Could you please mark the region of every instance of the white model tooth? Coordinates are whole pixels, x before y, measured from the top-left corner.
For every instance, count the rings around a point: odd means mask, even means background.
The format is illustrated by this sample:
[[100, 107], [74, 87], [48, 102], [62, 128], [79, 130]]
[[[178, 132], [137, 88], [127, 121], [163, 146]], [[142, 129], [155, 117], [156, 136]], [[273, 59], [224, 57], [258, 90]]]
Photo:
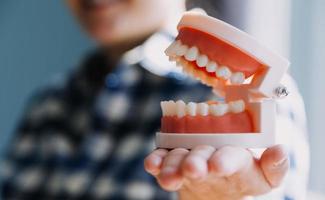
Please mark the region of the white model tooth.
[[165, 53], [167, 56], [171, 56], [175, 55], [176, 51], [175, 51], [177, 47], [181, 45], [181, 41], [180, 40], [176, 40], [178, 41], [174, 41], [165, 51]]
[[196, 64], [200, 67], [204, 67], [208, 64], [209, 60], [207, 56], [205, 55], [199, 55], [196, 61]]
[[229, 68], [225, 66], [222, 66], [216, 70], [216, 76], [217, 76], [226, 80], [228, 80], [231, 76], [232, 74]]
[[187, 74], [189, 74], [191, 70], [191, 68], [187, 66], [184, 66], [182, 69], [183, 72]]
[[167, 116], [167, 111], [168, 113], [167, 109], [168, 110], [167, 106], [168, 102], [166, 101], [161, 101], [160, 103], [162, 111], [162, 115], [165, 116]]
[[178, 57], [174, 55], [173, 56], [169, 56], [169, 61], [174, 62], [175, 61], [179, 61], [180, 60], [179, 57]]
[[197, 105], [198, 111], [198, 113], [203, 116], [204, 116], [208, 115], [209, 111], [209, 107], [208, 104], [204, 103], [200, 103]]
[[245, 77], [244, 73], [241, 72], [237, 72], [232, 74], [230, 79], [232, 84], [241, 84], [245, 81]]
[[184, 60], [179, 57], [176, 58], [178, 58], [176, 62], [176, 66], [182, 67], [185, 68], [187, 64]]
[[214, 104], [210, 106], [210, 113], [215, 116], [221, 116], [227, 113], [228, 111], [228, 105], [223, 103], [218, 103], [220, 104]]
[[206, 71], [209, 72], [214, 72], [218, 69], [216, 68], [218, 67], [216, 62], [212, 61], [210, 61], [206, 66]]
[[179, 47], [178, 45], [175, 51], [177, 56], [183, 56], [187, 53], [188, 49], [188, 46], [186, 45], [180, 45]]
[[191, 102], [187, 104], [186, 109], [188, 115], [192, 116], [196, 116], [196, 114], [197, 104], [192, 102]]
[[175, 43], [175, 45], [172, 51], [175, 55], [177, 51], [177, 49], [178, 49], [182, 46], [182, 42], [179, 40], [178, 39]]
[[174, 42], [170, 44], [165, 51], [165, 54], [168, 56], [172, 56], [173, 55], [173, 51], [176, 44], [174, 43], [176, 42]]
[[176, 103], [176, 113], [179, 118], [180, 118], [186, 115], [186, 105], [182, 100], [178, 100]]
[[176, 106], [175, 102], [170, 100], [170, 101], [167, 102], [166, 111], [166, 115], [169, 116], [174, 116], [176, 113]]
[[235, 101], [229, 102], [229, 110], [234, 113], [239, 113], [244, 111], [245, 109], [245, 102], [242, 100], [239, 100]]
[[170, 111], [169, 106], [170, 108], [169, 103], [170, 105], [169, 101], [165, 101], [164, 106], [161, 101], [161, 103], [162, 111], [164, 116], [170, 116], [170, 114], [169, 109]]
[[176, 66], [179, 67], [183, 66], [182, 65], [182, 64], [178, 59], [176, 62]]
[[174, 49], [178, 48], [177, 47], [182, 45], [182, 44], [181, 40], [176, 40], [175, 43], [175, 48]]
[[197, 59], [199, 52], [197, 47], [194, 46], [190, 48], [185, 55], [185, 59], [189, 61], [193, 61]]

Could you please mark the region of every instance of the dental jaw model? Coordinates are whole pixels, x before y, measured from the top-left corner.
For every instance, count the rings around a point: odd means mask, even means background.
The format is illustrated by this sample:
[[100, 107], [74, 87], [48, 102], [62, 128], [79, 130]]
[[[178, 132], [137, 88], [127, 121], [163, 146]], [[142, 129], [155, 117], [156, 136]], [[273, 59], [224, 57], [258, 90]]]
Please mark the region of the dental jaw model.
[[183, 69], [183, 72], [209, 86], [217, 93], [224, 96], [226, 102], [219, 102], [213, 101], [196, 103], [192, 102], [186, 103], [182, 101], [165, 101], [161, 102], [162, 111], [163, 115], [161, 119], [161, 132], [156, 133], [156, 145], [160, 148], [174, 148], [181, 147], [189, 149], [199, 145], [210, 145], [218, 148], [227, 145], [232, 145], [250, 148], [264, 148], [275, 144], [275, 98], [281, 90], [287, 91], [279, 84], [289, 65], [287, 60], [273, 53], [247, 34], [224, 22], [208, 16], [192, 12], [186, 12], [177, 26], [179, 33], [177, 38], [165, 51], [166, 55], [179, 66]]

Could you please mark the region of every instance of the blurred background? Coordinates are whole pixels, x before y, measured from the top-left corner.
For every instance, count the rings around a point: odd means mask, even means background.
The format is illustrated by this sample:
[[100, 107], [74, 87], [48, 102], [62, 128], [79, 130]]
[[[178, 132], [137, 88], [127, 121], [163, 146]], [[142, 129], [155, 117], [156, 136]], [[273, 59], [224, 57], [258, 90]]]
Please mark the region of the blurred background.
[[[60, 75], [77, 65], [80, 60], [94, 45], [83, 33], [70, 15], [64, 1], [18, 0], [0, 0], [0, 152], [2, 156], [16, 123], [23, 111], [24, 104], [34, 90], [52, 81], [60, 81]], [[325, 72], [325, 67], [322, 66], [325, 54], [325, 0], [268, 0], [264, 1], [252, 0], [228, 0], [223, 2], [224, 9], [220, 10], [211, 3], [204, 1], [192, 1], [188, 3], [189, 7], [200, 6], [207, 9], [208, 13], [218, 16], [222, 12], [228, 12], [224, 20], [248, 32], [279, 53], [289, 58], [291, 62], [291, 73], [296, 80], [305, 101], [308, 123], [311, 153], [310, 190], [314, 192], [321, 193], [325, 191], [325, 163], [323, 145], [325, 138], [322, 125], [325, 121], [322, 114], [325, 113], [325, 106], [321, 106], [325, 99], [325, 80], [323, 76]]]

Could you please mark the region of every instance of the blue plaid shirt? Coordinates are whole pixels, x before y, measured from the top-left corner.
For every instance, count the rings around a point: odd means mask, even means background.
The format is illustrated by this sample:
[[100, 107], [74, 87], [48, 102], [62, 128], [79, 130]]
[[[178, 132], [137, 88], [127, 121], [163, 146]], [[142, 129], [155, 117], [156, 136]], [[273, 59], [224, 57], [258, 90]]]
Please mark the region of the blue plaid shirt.
[[[211, 89], [183, 76], [172, 68], [168, 68], [157, 54], [161, 54], [163, 46], [157, 47], [163, 40], [164, 34], [157, 34], [142, 45], [127, 53], [117, 66], [111, 66], [109, 59], [100, 50], [87, 57], [83, 64], [74, 71], [66, 78], [47, 88], [38, 92], [30, 100], [24, 115], [17, 128], [14, 138], [7, 151], [6, 158], [1, 167], [1, 195], [3, 199], [160, 199], [172, 199], [175, 194], [165, 192], [159, 187], [154, 178], [144, 171], [143, 160], [154, 148], [153, 142], [155, 133], [160, 128], [160, 101], [170, 99], [200, 102], [212, 98]], [[279, 101], [278, 109], [280, 142], [285, 143], [290, 147], [291, 170], [282, 187], [261, 198], [283, 200], [303, 199], [306, 186], [308, 167], [308, 148], [305, 136], [305, 120], [303, 103], [291, 79], [288, 75], [285, 81], [291, 92], [290, 96], [284, 100]]]

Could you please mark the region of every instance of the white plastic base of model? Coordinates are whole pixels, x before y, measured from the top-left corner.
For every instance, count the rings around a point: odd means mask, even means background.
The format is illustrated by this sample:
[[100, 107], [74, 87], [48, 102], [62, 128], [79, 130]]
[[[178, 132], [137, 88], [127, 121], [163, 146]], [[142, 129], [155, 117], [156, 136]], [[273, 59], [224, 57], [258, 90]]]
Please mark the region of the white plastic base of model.
[[218, 133], [214, 134], [198, 133], [194, 134], [178, 133], [166, 133], [156, 132], [156, 146], [159, 148], [169, 148], [167, 149], [182, 148], [191, 149], [197, 146], [202, 145], [208, 145], [212, 146], [216, 148], [220, 148], [227, 145], [235, 146], [239, 146], [245, 148], [266, 148], [271, 146], [275, 144], [275, 139], [274, 134], [258, 133], [240, 133], [222, 134]]
[[228, 145], [238, 146], [246, 148], [266, 148], [271, 146], [275, 144], [275, 132], [276, 128], [275, 119], [276, 115], [275, 106], [275, 101], [271, 99], [268, 99], [261, 102], [252, 102], [247, 104], [249, 110], [251, 114], [253, 123], [255, 128], [256, 132], [252, 133], [208, 133], [164, 133], [160, 132], [156, 133], [156, 146], [159, 148], [184, 148], [191, 149], [199, 145], [210, 145], [216, 148], [219, 148], [223, 146]]

